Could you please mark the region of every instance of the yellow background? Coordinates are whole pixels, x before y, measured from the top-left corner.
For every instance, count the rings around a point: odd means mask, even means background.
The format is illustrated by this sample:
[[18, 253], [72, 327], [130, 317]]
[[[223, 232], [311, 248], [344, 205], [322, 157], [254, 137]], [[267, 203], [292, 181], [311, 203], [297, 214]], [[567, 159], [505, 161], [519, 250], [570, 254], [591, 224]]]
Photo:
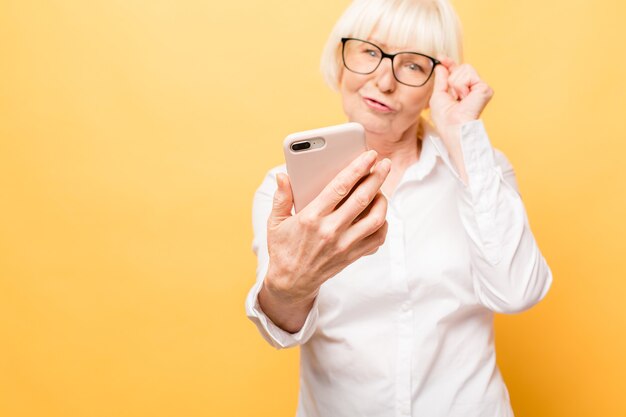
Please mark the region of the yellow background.
[[[1, 0], [0, 5], [0, 416], [96, 417], [101, 416], [293, 416], [297, 399], [297, 350], [277, 351], [267, 345], [244, 315], [244, 298], [254, 279], [255, 259], [251, 251], [250, 203], [254, 191], [268, 168], [282, 162], [281, 139], [290, 132], [344, 121], [337, 97], [323, 86], [317, 65], [328, 32], [348, 1], [235, 1], [111, 0], [67, 1]], [[484, 116], [493, 143], [507, 154], [516, 169], [533, 230], [555, 275], [550, 296], [530, 312], [496, 319], [498, 357], [517, 416], [626, 416], [626, 253], [625, 82], [626, 7], [622, 1], [527, 0], [523, 1], [455, 0], [465, 29], [466, 57], [497, 92]]]

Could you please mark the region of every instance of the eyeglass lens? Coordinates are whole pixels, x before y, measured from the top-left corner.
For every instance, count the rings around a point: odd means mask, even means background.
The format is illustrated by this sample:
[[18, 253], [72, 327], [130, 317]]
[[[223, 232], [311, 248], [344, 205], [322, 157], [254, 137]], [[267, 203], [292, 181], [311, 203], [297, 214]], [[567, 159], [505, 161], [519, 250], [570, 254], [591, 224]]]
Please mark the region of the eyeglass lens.
[[[409, 52], [397, 54], [393, 60], [393, 71], [397, 80], [405, 84], [413, 86], [421, 86], [429, 79], [434, 67], [434, 63], [430, 58], [414, 53]], [[374, 72], [383, 59], [381, 50], [373, 44], [364, 41], [353, 39], [345, 41], [343, 52], [344, 65], [351, 71], [363, 74]]]

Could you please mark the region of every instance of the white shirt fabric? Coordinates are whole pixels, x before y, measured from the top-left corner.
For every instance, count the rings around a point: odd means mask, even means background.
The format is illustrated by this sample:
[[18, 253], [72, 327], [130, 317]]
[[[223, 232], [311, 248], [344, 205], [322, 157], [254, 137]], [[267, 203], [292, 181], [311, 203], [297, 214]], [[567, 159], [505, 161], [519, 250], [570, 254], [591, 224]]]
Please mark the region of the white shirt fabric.
[[266, 228], [276, 186], [276, 173], [285, 172], [285, 165], [271, 169], [253, 198], [253, 249], [258, 257], [257, 279], [246, 300], [246, 312], [266, 340], [277, 349], [300, 345], [300, 387], [297, 417], [453, 417], [512, 417], [509, 395], [496, 363], [493, 321], [494, 313], [515, 313], [528, 309], [544, 297], [552, 283], [552, 274], [536, 243], [530, 228], [511, 165], [501, 152], [493, 149], [480, 120], [461, 126], [461, 143], [469, 184], [465, 186], [451, 164], [445, 146], [433, 128], [427, 124], [419, 160], [408, 168], [389, 201], [387, 214], [388, 230], [386, 241], [375, 254], [361, 258], [323, 284], [303, 327], [298, 333], [292, 334], [277, 327], [261, 310], [257, 298], [268, 267]]

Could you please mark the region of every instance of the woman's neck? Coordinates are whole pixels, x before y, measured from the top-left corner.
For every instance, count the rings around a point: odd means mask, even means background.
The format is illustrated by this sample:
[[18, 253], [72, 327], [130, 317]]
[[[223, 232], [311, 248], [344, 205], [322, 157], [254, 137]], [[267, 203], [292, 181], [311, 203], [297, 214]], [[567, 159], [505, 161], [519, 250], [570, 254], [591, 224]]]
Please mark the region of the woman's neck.
[[367, 145], [369, 149], [373, 149], [377, 151], [379, 160], [389, 158], [391, 162], [391, 170], [382, 188], [385, 195], [390, 199], [407, 168], [418, 160], [420, 155], [422, 146], [423, 130], [422, 122], [420, 121], [413, 125], [398, 138], [373, 134], [366, 134]]

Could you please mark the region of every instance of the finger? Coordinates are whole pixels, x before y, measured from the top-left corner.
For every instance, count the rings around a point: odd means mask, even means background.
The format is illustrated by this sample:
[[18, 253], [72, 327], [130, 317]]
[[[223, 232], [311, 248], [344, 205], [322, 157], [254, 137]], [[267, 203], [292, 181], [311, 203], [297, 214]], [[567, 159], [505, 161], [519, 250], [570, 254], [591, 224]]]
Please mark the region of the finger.
[[345, 198], [359, 180], [370, 173], [370, 170], [376, 161], [377, 153], [372, 150], [363, 153], [353, 161], [335, 177], [307, 207], [310, 210], [325, 215], [333, 211], [338, 204]]
[[383, 226], [380, 227], [377, 231], [363, 239], [359, 244], [353, 247], [348, 254], [347, 257], [350, 262], [354, 262], [354, 260], [358, 259], [363, 256], [371, 254], [377, 251], [379, 247], [383, 245], [385, 241], [388, 228], [388, 223], [384, 222]]
[[494, 91], [493, 90], [489, 85], [482, 81], [471, 87], [472, 88], [471, 92], [476, 92], [482, 95], [487, 97], [489, 99], [494, 95]]
[[370, 175], [365, 178], [361, 184], [356, 187], [347, 199], [333, 214], [334, 220], [338, 227], [342, 225], [349, 225], [368, 207], [379, 191], [390, 171], [391, 165], [389, 159], [385, 158], [374, 166]]
[[452, 87], [456, 89], [458, 93], [461, 98], [465, 98], [472, 91], [473, 87], [482, 82], [477, 73], [469, 64], [464, 64], [459, 67], [457, 71], [450, 75], [449, 79], [449, 83]]
[[471, 85], [470, 90], [470, 95], [488, 99], [489, 100], [493, 95], [493, 91], [490, 86], [480, 79], [477, 83]]
[[469, 88], [466, 84], [468, 78], [464, 66], [459, 66], [449, 75], [448, 81], [450, 92], [455, 98], [456, 100], [463, 99], [469, 94]]
[[372, 201], [365, 210], [364, 210], [353, 220], [352, 224], [354, 224], [361, 220], [363, 218], [367, 216], [378, 197], [379, 195], [383, 196], [385, 195], [381, 192], [383, 191], [378, 191], [376, 195]]
[[274, 195], [272, 209], [268, 221], [268, 226], [273, 228], [277, 226], [289, 216], [290, 218], [293, 205], [293, 196], [288, 175], [280, 172], [276, 177], [278, 187]]
[[448, 81], [449, 73], [446, 67], [442, 65], [437, 65], [435, 68], [435, 80], [433, 90], [433, 92], [440, 92], [447, 93], [448, 89]]
[[493, 95], [493, 90], [489, 86], [484, 83], [480, 83], [472, 87], [471, 91], [467, 98], [463, 101], [467, 103], [466, 110], [470, 112], [468, 113], [473, 115], [473, 118], [479, 118], [482, 112], [491, 99]]
[[378, 247], [374, 247], [374, 248], [368, 251], [361, 256], [365, 257], [363, 256], [368, 256], [373, 254], [377, 252], [379, 248], [379, 245]]
[[458, 99], [462, 100], [469, 95], [470, 91], [469, 87], [463, 83], [462, 82], [458, 82], [455, 84], [451, 84], [451, 88], [454, 92], [454, 93], [458, 101]]
[[447, 89], [448, 94], [452, 96], [455, 101], [458, 101], [459, 97], [459, 95], [457, 91], [453, 86], [449, 86], [448, 91]]
[[465, 80], [467, 85], [472, 86], [476, 84], [481, 82], [481, 79], [477, 71], [471, 65], [467, 64], [463, 64], [463, 68], [464, 70], [462, 73], [463, 77]]
[[382, 193], [378, 193], [368, 208], [367, 213], [360, 219], [349, 227], [342, 236], [342, 240], [345, 240], [346, 245], [352, 245], [357, 242], [376, 232], [379, 228], [383, 226], [385, 222], [388, 204], [387, 200]]
[[437, 58], [446, 69], [451, 73], [455, 70], [458, 66], [454, 60], [446, 55], [441, 54], [437, 56]]

